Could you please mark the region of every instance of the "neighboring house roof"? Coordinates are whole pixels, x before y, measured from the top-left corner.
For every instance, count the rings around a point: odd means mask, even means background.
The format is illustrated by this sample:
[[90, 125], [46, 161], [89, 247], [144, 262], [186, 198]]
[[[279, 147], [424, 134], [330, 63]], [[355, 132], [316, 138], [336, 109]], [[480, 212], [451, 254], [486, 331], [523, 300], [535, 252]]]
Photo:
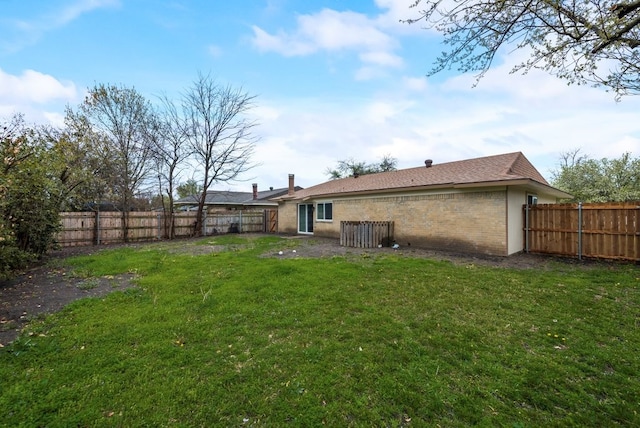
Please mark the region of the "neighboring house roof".
[[[277, 206], [277, 202], [270, 200], [288, 193], [288, 188], [282, 188], [263, 191], [258, 191], [255, 200], [252, 192], [225, 191], [215, 190], [207, 191], [205, 198], [205, 205], [235, 206], [239, 205], [248, 206], [254, 205], [263, 206], [268, 205]], [[173, 205], [197, 205], [199, 201], [199, 195], [192, 195], [175, 201]], [[300, 190], [303, 188], [296, 185], [295, 190]]]
[[425, 189], [432, 188], [456, 188], [507, 185], [528, 185], [545, 191], [559, 198], [566, 198], [572, 196], [552, 187], [520, 151], [511, 153], [431, 165], [394, 171], [370, 174], [333, 180], [297, 191], [292, 195], [285, 195], [279, 200], [294, 199], [307, 199], [340, 195], [380, 193]]

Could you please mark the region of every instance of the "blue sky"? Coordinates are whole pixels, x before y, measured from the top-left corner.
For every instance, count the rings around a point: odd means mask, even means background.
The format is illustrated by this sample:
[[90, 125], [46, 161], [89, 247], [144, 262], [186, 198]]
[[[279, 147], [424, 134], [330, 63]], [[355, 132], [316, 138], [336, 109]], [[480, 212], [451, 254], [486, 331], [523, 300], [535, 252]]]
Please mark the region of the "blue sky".
[[[254, 131], [259, 138], [254, 160], [261, 164], [237, 182], [216, 186], [250, 191], [253, 181], [262, 189], [286, 186], [289, 172], [296, 175], [296, 184], [306, 187], [328, 180], [325, 170], [347, 157], [373, 163], [388, 154], [397, 159], [399, 168], [421, 166], [428, 157], [437, 163], [521, 150], [548, 179], [562, 152], [577, 148], [593, 158], [616, 157], [627, 151], [640, 157], [640, 97], [629, 97], [616, 104], [613, 95], [601, 89], [571, 86], [541, 72], [510, 76], [509, 69], [527, 53], [515, 51], [498, 57], [493, 67], [474, 89], [474, 77], [450, 72], [426, 77], [442, 47], [442, 36], [418, 25], [405, 25], [398, 20], [416, 16], [408, 6], [413, 0], [326, 1], [304, 0], [248, 0], [239, 2], [204, 0], [49, 0], [45, 2], [0, 0], [0, 118], [6, 119], [16, 112], [23, 112], [29, 122], [61, 124], [66, 105], [78, 106], [87, 88], [99, 83], [131, 86], [154, 102], [159, 94], [176, 97], [197, 78], [198, 73], [211, 74], [222, 84], [240, 87], [258, 97], [252, 115], [260, 124]], [[183, 172], [182, 179], [199, 178], [191, 169]]]

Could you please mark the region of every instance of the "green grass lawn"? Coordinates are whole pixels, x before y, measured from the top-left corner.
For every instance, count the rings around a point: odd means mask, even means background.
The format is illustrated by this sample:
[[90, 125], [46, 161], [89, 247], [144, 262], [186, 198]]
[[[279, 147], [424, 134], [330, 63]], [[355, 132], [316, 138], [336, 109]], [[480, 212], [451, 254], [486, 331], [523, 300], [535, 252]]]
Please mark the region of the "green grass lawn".
[[112, 250], [69, 260], [78, 271], [95, 277], [136, 272], [138, 288], [73, 303], [61, 312], [32, 323], [17, 341], [0, 351], [0, 426], [322, 426], [448, 426], [640, 426], [640, 272], [637, 266], [602, 264], [587, 267], [557, 263], [543, 270], [493, 268], [394, 255], [333, 257], [320, 259], [259, 257], [267, 252], [295, 249], [296, 241], [273, 237], [226, 236], [198, 241], [202, 244], [226, 245], [226, 251], [197, 255], [156, 246]]

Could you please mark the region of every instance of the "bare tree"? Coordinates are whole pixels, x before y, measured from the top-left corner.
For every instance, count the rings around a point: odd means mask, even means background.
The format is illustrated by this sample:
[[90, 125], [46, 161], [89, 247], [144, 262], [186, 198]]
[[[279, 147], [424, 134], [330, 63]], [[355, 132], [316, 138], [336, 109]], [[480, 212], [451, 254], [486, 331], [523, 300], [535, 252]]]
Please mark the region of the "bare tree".
[[250, 96], [241, 89], [218, 85], [211, 77], [200, 74], [198, 78], [183, 96], [183, 109], [189, 124], [189, 143], [196, 161], [203, 171], [202, 191], [198, 206], [195, 233], [201, 234], [205, 200], [207, 191], [213, 183], [230, 182], [256, 165], [249, 162], [255, 148], [256, 138], [251, 131], [257, 124], [244, 116], [254, 105], [255, 96]]
[[[566, 168], [571, 168], [587, 160], [588, 160], [588, 156], [581, 153], [581, 148], [573, 148], [561, 153], [559, 157], [559, 169]], [[554, 172], [554, 179], [557, 173], [557, 172]]]
[[81, 116], [85, 118], [90, 129], [106, 142], [106, 147], [109, 153], [104, 155], [113, 160], [116, 172], [112, 178], [112, 187], [115, 194], [119, 199], [119, 204], [123, 214], [123, 236], [126, 243], [128, 241], [129, 211], [133, 208], [134, 196], [139, 190], [145, 180], [149, 178], [153, 164], [149, 161], [152, 153], [150, 139], [152, 131], [152, 110], [148, 101], [134, 89], [130, 88], [99, 84], [90, 90], [79, 110]]
[[528, 48], [531, 52], [529, 59], [514, 67], [513, 72], [526, 72], [532, 69], [542, 69], [573, 84], [591, 84], [604, 87], [614, 92], [617, 99], [626, 95], [636, 95], [640, 93], [640, 55], [637, 49], [640, 45], [640, 0], [632, 0], [619, 2], [607, 0], [570, 1], [548, 0], [529, 0], [525, 1], [509, 0], [462, 0], [454, 2], [439, 0], [415, 0], [411, 7], [421, 7], [420, 17], [405, 21], [409, 23], [422, 22], [444, 34], [444, 43], [449, 48], [440, 57], [430, 75], [458, 64], [458, 70], [464, 72], [478, 72], [478, 80], [488, 71], [498, 50], [503, 47]]
[[158, 182], [164, 214], [166, 234], [171, 239], [175, 236], [173, 211], [174, 193], [182, 168], [190, 154], [188, 147], [189, 126], [185, 118], [179, 114], [174, 102], [164, 95], [160, 99], [163, 108], [157, 112], [156, 132], [154, 134], [154, 158], [157, 164]]

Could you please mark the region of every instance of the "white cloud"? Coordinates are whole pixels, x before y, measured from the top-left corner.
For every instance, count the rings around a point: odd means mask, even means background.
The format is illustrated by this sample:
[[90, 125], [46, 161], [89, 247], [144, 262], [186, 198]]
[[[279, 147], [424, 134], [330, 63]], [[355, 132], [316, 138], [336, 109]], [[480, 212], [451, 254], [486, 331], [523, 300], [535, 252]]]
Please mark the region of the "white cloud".
[[257, 105], [251, 112], [253, 116], [255, 116], [256, 120], [260, 123], [267, 121], [271, 121], [276, 120], [281, 116], [280, 110], [274, 107], [265, 105]]
[[410, 25], [403, 21], [410, 19], [416, 19], [420, 17], [419, 11], [419, 7], [410, 8], [411, 1], [405, 0], [375, 0], [375, 4], [381, 9], [386, 11], [377, 18], [379, 26], [391, 30], [395, 33], [406, 34], [425, 34], [424, 24], [416, 23]]
[[549, 177], [549, 171], [555, 168], [561, 153], [575, 148], [592, 157], [617, 157], [627, 150], [640, 156], [640, 124], [637, 120], [637, 113], [640, 109], [640, 99], [630, 97], [619, 103], [615, 102], [612, 95], [600, 89], [578, 86], [567, 86], [565, 82], [542, 72], [535, 71], [525, 75], [509, 75], [510, 65], [504, 64], [490, 70], [475, 89], [471, 87], [474, 80], [472, 76], [460, 76], [452, 78], [437, 87], [430, 85], [425, 103], [431, 102], [438, 107], [430, 110], [431, 117], [423, 122], [415, 131], [426, 140], [431, 140], [452, 148], [456, 155], [482, 156], [513, 151], [522, 151], [545, 176]]
[[43, 116], [47, 123], [53, 126], [62, 128], [64, 125], [65, 116], [62, 114], [58, 112], [43, 112]]
[[324, 9], [315, 15], [302, 15], [297, 18], [297, 27], [293, 32], [289, 33], [280, 30], [276, 35], [271, 35], [257, 26], [253, 26], [254, 34], [253, 43], [261, 51], [274, 51], [285, 56], [292, 56], [305, 55], [322, 50], [329, 51], [336, 51], [352, 49], [365, 51], [390, 50], [396, 43], [386, 34], [375, 27], [375, 23], [362, 14], [351, 12], [339, 12], [328, 9]]
[[43, 104], [51, 101], [62, 100], [69, 100], [74, 99], [77, 95], [77, 91], [75, 85], [70, 82], [64, 83], [59, 81], [52, 76], [48, 75], [32, 70], [26, 70], [19, 76], [9, 75], [0, 68], [0, 101], [2, 104], [15, 103], [32, 103]]
[[0, 116], [7, 117], [17, 112], [24, 113], [29, 120], [57, 125], [62, 123], [61, 117], [65, 104], [77, 101], [81, 96], [73, 82], [63, 82], [50, 75], [45, 74], [32, 70], [26, 70], [20, 75], [11, 75], [0, 69]]
[[387, 74], [381, 69], [376, 67], [364, 66], [355, 71], [354, 77], [356, 81], [366, 81], [384, 77]]
[[393, 52], [398, 46], [396, 40], [377, 27], [376, 21], [369, 18], [363, 14], [348, 11], [342, 12], [328, 9], [324, 9], [316, 14], [298, 16], [295, 29], [290, 32], [280, 30], [274, 34], [269, 33], [258, 26], [253, 26], [253, 33], [252, 43], [260, 52], [275, 52], [286, 57], [310, 55], [322, 51], [334, 53], [348, 51], [356, 53], [359, 59], [367, 66], [359, 71], [356, 76], [359, 80], [366, 80], [381, 74], [372, 67], [388, 68], [395, 68], [402, 67], [404, 63], [403, 59]]
[[388, 67], [398, 68], [403, 65], [403, 61], [401, 57], [392, 54], [388, 52], [380, 51], [371, 51], [369, 52], [365, 52], [359, 55], [360, 59], [365, 63], [366, 63]]
[[351, 48], [372, 50], [389, 49], [394, 43], [390, 37], [375, 27], [374, 23], [363, 14], [351, 12], [339, 12], [324, 8], [319, 14], [302, 16], [298, 20], [302, 35], [315, 43], [321, 48], [327, 50], [338, 50], [346, 48]]
[[280, 32], [275, 36], [268, 33], [257, 26], [253, 26], [254, 36], [252, 42], [256, 48], [263, 52], [273, 51], [281, 54], [285, 56], [298, 56], [307, 55], [313, 53], [317, 50], [316, 46], [304, 40], [296, 40], [296, 38], [288, 35], [286, 33]]
[[25, 46], [30, 45], [36, 42], [46, 33], [66, 25], [83, 15], [97, 9], [112, 7], [116, 7], [120, 5], [120, 0], [77, 0], [51, 12], [45, 13], [30, 20], [18, 20], [8, 21], [7, 30], [0, 45], [3, 51], [8, 52], [17, 52]]
[[49, 17], [50, 27], [58, 27], [63, 26], [73, 21], [83, 14], [97, 9], [120, 6], [120, 0], [77, 0]]
[[[573, 89], [586, 94], [581, 88], [567, 88], [566, 82], [539, 70], [533, 70], [524, 75], [516, 73], [510, 74], [514, 62], [510, 61], [493, 68], [483, 77], [478, 81], [475, 75], [465, 74], [450, 78], [445, 84], [444, 89], [455, 91], [467, 91], [471, 89], [476, 93], [489, 94], [493, 96], [506, 95], [528, 100], [530, 102], [536, 100], [545, 100], [555, 97], [567, 96]], [[598, 91], [599, 96], [607, 96], [603, 91]]]
[[378, 123], [382, 124], [386, 122], [390, 118], [394, 116], [396, 112], [392, 105], [384, 102], [375, 102], [368, 106], [368, 119], [374, 123]]
[[210, 45], [207, 47], [207, 51], [210, 56], [214, 58], [218, 58], [222, 56], [223, 52], [223, 50], [220, 46], [214, 45]]
[[421, 92], [425, 91], [428, 87], [427, 79], [424, 77], [415, 78], [417, 77], [404, 77], [403, 80], [404, 85], [408, 90], [416, 92]]
[[[591, 157], [618, 157], [627, 150], [640, 157], [640, 125], [637, 120], [637, 113], [640, 109], [640, 99], [630, 98], [615, 104], [612, 96], [600, 90], [586, 87], [568, 87], [549, 75], [510, 75], [500, 68], [487, 73], [487, 84], [492, 89], [470, 88], [470, 80], [456, 77], [439, 85], [422, 78], [406, 77], [397, 81], [397, 91], [387, 87], [383, 93], [372, 94], [365, 98], [347, 98], [330, 102], [313, 99], [294, 99], [270, 101], [263, 117], [267, 118], [259, 128], [260, 133], [267, 136], [260, 150], [262, 165], [255, 175], [285, 179], [287, 173], [295, 173], [298, 185], [310, 186], [327, 180], [326, 169], [342, 159], [352, 158], [372, 163], [388, 153], [397, 159], [399, 168], [421, 166], [426, 158], [438, 163], [521, 150], [548, 179], [562, 152], [579, 147]], [[535, 87], [541, 88], [540, 94], [530, 95]]]

